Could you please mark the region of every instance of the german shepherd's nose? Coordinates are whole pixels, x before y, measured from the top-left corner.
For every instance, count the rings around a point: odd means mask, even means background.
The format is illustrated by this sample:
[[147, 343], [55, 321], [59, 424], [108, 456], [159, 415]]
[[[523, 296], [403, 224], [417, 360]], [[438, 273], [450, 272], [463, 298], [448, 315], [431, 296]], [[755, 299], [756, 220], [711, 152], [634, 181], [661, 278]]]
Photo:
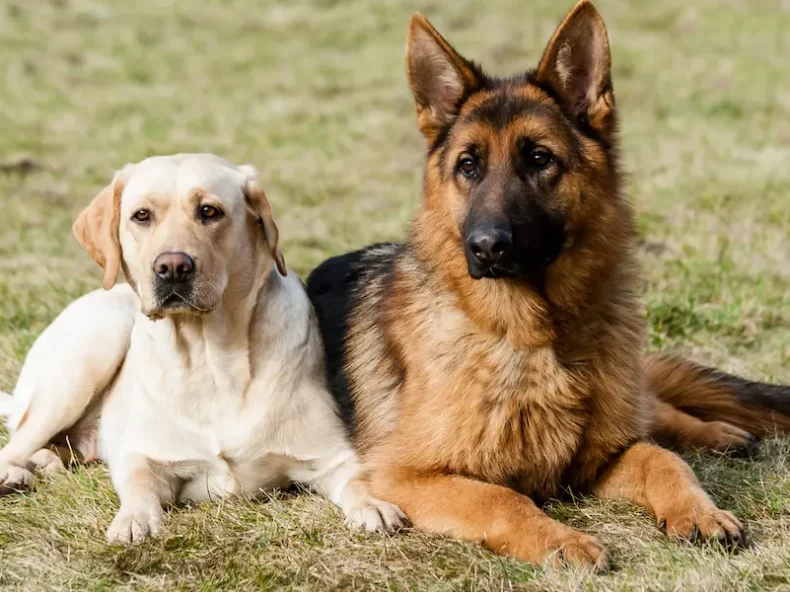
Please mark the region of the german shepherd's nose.
[[513, 243], [512, 233], [506, 230], [492, 227], [487, 228], [481, 228], [472, 230], [467, 238], [467, 249], [474, 259], [474, 263], [482, 269], [487, 269], [504, 258], [510, 249]]
[[164, 282], [181, 283], [190, 281], [194, 277], [195, 267], [193, 259], [185, 253], [181, 252], [165, 252], [156, 257], [153, 264], [154, 270], [158, 279]]

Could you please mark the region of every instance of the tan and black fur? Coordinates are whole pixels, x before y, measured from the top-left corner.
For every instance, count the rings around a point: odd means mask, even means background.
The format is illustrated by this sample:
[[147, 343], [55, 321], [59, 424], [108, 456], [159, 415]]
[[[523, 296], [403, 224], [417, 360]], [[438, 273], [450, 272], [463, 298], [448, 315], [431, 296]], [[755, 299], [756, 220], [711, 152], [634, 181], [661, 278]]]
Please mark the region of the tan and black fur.
[[[677, 455], [648, 442], [651, 432], [673, 442], [722, 448], [749, 443], [751, 434], [788, 426], [788, 389], [746, 382], [672, 358], [645, 359], [642, 354], [645, 319], [640, 297], [633, 211], [623, 191], [618, 164], [616, 111], [610, 75], [610, 52], [604, 23], [592, 4], [583, 0], [567, 15], [548, 45], [537, 69], [510, 79], [494, 79], [455, 52], [421, 15], [412, 17], [407, 48], [408, 77], [415, 98], [419, 126], [428, 143], [422, 202], [407, 243], [378, 245], [326, 261], [308, 279], [308, 290], [322, 324], [331, 384], [367, 465], [374, 494], [401, 506], [418, 529], [485, 543], [494, 550], [529, 562], [560, 561], [603, 568], [609, 560], [599, 541], [547, 517], [536, 505], [567, 487], [605, 497], [628, 499], [648, 509], [673, 539], [710, 538], [737, 544], [743, 542], [742, 526], [731, 513], [717, 509], [687, 466]], [[742, 401], [751, 391], [764, 394], [761, 404], [746, 408]]]

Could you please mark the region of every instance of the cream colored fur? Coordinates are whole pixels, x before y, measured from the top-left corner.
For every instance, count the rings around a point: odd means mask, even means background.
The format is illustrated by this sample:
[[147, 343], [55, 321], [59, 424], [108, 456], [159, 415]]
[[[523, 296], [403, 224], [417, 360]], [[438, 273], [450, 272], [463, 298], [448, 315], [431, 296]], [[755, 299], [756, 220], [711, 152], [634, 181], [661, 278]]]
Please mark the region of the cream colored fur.
[[[298, 278], [291, 271], [282, 276], [274, 262], [282, 262], [271, 212], [251, 166], [237, 167], [213, 155], [177, 155], [151, 158], [125, 168], [85, 212], [75, 227], [78, 237], [105, 269], [105, 286], [113, 284], [113, 257], [117, 255], [130, 283], [87, 294], [70, 305], [41, 335], [30, 350], [12, 397], [0, 399], [0, 409], [9, 414], [10, 443], [0, 451], [0, 478], [4, 492], [30, 487], [35, 481], [34, 472], [62, 469], [62, 451], [82, 459], [105, 460], [122, 505], [106, 534], [109, 542], [130, 543], [162, 531], [164, 505], [183, 500], [197, 501], [230, 495], [252, 496], [263, 490], [300, 482], [319, 492], [341, 507], [349, 524], [374, 531], [399, 527], [404, 517], [397, 507], [370, 497], [366, 484], [358, 479], [358, 462], [325, 384], [320, 336], [312, 307]], [[171, 309], [156, 300], [152, 260], [164, 251], [186, 252], [195, 260], [195, 295], [185, 306]], [[195, 213], [202, 203], [210, 203], [224, 214], [221, 220], [202, 223]], [[150, 210], [150, 224], [140, 224], [132, 218], [142, 208]], [[106, 228], [109, 219], [117, 219], [117, 227]], [[60, 443], [60, 456], [50, 447]]]

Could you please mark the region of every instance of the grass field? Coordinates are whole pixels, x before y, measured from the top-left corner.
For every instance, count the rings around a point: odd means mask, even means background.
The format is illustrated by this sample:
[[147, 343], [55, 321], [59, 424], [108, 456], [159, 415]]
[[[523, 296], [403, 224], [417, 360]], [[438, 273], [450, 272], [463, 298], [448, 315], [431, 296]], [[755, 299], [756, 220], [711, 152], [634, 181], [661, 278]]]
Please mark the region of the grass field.
[[[98, 270], [72, 238], [69, 227], [76, 214], [122, 164], [162, 152], [207, 151], [257, 165], [273, 202], [288, 265], [304, 275], [325, 257], [376, 240], [402, 238], [419, 198], [422, 149], [403, 72], [403, 50], [408, 17], [415, 8], [425, 12], [456, 46], [497, 73], [512, 73], [535, 65], [540, 51], [572, 0], [314, 1], [40, 0], [0, 1], [0, 207], [0, 390], [11, 390], [29, 346], [50, 320], [73, 298], [100, 285]], [[643, 234], [650, 349], [670, 348], [753, 378], [790, 382], [790, 2], [786, 0], [664, 0], [599, 0], [612, 39], [615, 85], [623, 122], [624, 156]], [[632, 506], [585, 499], [548, 506], [551, 515], [602, 538], [613, 552], [615, 571], [595, 577], [579, 572], [536, 569], [499, 558], [475, 546], [412, 533], [388, 537], [348, 533], [333, 506], [313, 496], [284, 493], [260, 501], [230, 501], [172, 511], [165, 537], [133, 548], [107, 548], [102, 537], [118, 504], [103, 467], [93, 466], [42, 482], [34, 493], [0, 500], [0, 586], [8, 590], [111, 590], [115, 589], [266, 590], [790, 590], [790, 442], [767, 440], [752, 460], [687, 454], [716, 501], [744, 519], [751, 536], [751, 547], [733, 557], [712, 548], [677, 547], [665, 541], [645, 513]]]

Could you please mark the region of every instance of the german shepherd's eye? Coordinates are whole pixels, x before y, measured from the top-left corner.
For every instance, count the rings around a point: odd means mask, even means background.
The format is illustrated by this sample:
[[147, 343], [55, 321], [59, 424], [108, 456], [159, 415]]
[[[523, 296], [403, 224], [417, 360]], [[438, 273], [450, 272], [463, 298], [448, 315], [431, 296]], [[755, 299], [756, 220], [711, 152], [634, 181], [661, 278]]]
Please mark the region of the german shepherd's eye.
[[201, 205], [198, 212], [202, 222], [206, 223], [211, 221], [215, 221], [221, 219], [225, 214], [218, 208], [214, 206], [210, 205]]
[[151, 220], [151, 214], [150, 210], [145, 209], [141, 209], [133, 213], [132, 220], [139, 224], [144, 225], [148, 224]]
[[528, 154], [528, 165], [536, 169], [546, 169], [553, 161], [553, 155], [551, 151], [545, 148], [538, 146], [531, 148]]
[[457, 169], [462, 175], [468, 179], [475, 179], [479, 174], [479, 169], [477, 161], [470, 156], [466, 155], [461, 157], [458, 162]]

